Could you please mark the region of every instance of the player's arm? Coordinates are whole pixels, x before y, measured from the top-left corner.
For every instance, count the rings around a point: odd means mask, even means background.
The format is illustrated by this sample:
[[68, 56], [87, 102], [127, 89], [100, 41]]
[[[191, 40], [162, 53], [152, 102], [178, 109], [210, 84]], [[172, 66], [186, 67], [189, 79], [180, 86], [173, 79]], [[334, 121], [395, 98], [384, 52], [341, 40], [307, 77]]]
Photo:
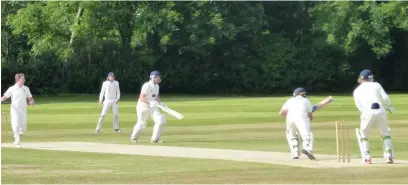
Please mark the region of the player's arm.
[[392, 113], [394, 112], [394, 109], [391, 104], [391, 101], [388, 95], [380, 84], [378, 84], [378, 88], [379, 88], [380, 95], [384, 103], [386, 109]]
[[8, 89], [4, 94], [1, 99], [3, 100], [1, 101], [4, 101], [11, 97], [12, 93], [11, 92], [11, 88], [8, 88]]
[[360, 112], [362, 113], [363, 109], [363, 108], [358, 98], [358, 97], [354, 91], [353, 96], [355, 104], [355, 105]]
[[382, 86], [379, 84], [378, 85], [378, 86], [380, 94], [381, 97], [384, 102], [385, 106], [391, 106], [391, 101], [388, 95], [384, 90]]
[[313, 120], [313, 108], [311, 103], [308, 99], [307, 101], [307, 104], [308, 116], [310, 120]]
[[149, 91], [149, 87], [148, 84], [144, 84], [142, 87], [142, 88], [141, 92], [139, 96], [139, 100], [147, 104], [149, 104], [148, 100], [147, 95]]
[[101, 104], [103, 100], [106, 89], [106, 84], [105, 81], [102, 85], [102, 86], [99, 98], [99, 104]]
[[286, 117], [288, 110], [288, 104], [289, 100], [287, 100], [284, 104], [280, 110], [280, 114], [282, 117]]
[[120, 99], [121, 94], [120, 91], [119, 82], [117, 82], [117, 90], [116, 88], [117, 92], [116, 90], [117, 94], [117, 98], [116, 103], [118, 103]]
[[160, 95], [158, 93], [156, 100], [160, 105], [161, 103]]
[[29, 102], [30, 105], [34, 105], [34, 100], [29, 88], [27, 86], [26, 88], [26, 92], [25, 90], [26, 94], [26, 98], [28, 98]]

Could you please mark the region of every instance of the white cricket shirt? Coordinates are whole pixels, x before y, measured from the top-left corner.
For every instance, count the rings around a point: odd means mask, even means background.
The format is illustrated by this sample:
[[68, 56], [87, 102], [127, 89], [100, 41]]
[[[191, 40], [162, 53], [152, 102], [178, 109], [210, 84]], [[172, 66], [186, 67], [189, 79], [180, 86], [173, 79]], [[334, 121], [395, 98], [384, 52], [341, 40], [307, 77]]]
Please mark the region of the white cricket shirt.
[[[146, 95], [147, 99], [148, 102], [152, 101], [156, 101], [156, 99], [159, 94], [159, 85], [157, 84], [155, 84], [151, 81], [144, 83], [141, 90], [141, 94], [142, 94]], [[147, 105], [147, 104], [141, 101], [137, 101], [143, 104]]]
[[286, 118], [287, 119], [291, 120], [300, 119], [305, 119], [309, 120], [308, 113], [312, 112], [312, 107], [311, 103], [308, 99], [303, 97], [299, 95], [300, 96], [293, 97], [287, 100], [284, 105], [283, 104], [282, 110], [286, 110], [288, 112]]
[[111, 100], [119, 100], [120, 98], [120, 93], [119, 82], [114, 80], [115, 81], [111, 81], [107, 80], [102, 85], [102, 87], [99, 98], [99, 102], [102, 102], [104, 96], [106, 101], [108, 99]]
[[380, 105], [380, 109], [384, 109], [383, 103], [382, 103], [381, 99], [383, 100], [385, 105], [387, 106], [391, 105], [391, 101], [389, 97], [380, 84], [376, 82], [363, 82], [354, 90], [353, 95], [355, 103], [356, 106], [361, 113], [372, 110], [371, 109], [371, 107], [373, 103], [377, 103]]
[[10, 98], [11, 96], [11, 106], [15, 108], [21, 109], [25, 109], [27, 106], [27, 98], [33, 97], [28, 87], [23, 85], [24, 86], [20, 87], [16, 84], [15, 85], [9, 88], [8, 89], [4, 94], [7, 98]]

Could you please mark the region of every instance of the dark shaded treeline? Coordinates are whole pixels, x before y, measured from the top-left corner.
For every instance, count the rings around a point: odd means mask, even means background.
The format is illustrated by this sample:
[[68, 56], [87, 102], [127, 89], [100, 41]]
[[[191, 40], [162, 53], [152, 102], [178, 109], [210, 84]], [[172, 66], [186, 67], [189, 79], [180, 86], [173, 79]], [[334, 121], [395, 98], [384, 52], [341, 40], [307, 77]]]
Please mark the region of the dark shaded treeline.
[[142, 82], [148, 79], [149, 71], [158, 70], [162, 72], [163, 81], [161, 87], [161, 92], [186, 93], [262, 93], [289, 92], [298, 86], [304, 86], [309, 91], [349, 91], [355, 87], [357, 75], [362, 69], [369, 68], [374, 72], [375, 77], [387, 90], [408, 91], [408, 2], [212, 2], [122, 2], [2, 2], [2, 93], [14, 82], [13, 77], [16, 72], [24, 72], [27, 76], [27, 83], [35, 94], [53, 94], [62, 92], [81, 93], [94, 93], [99, 92], [101, 84], [109, 71], [115, 72], [123, 93], [138, 93]]

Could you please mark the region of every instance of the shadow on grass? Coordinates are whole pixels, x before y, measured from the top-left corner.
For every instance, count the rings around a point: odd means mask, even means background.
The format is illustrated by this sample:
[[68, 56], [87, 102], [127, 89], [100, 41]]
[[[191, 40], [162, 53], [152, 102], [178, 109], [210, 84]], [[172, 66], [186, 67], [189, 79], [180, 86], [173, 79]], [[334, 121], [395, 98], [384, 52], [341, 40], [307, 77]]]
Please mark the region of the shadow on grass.
[[[212, 94], [202, 94], [198, 95], [190, 94], [164, 94], [160, 97], [166, 102], [193, 101], [218, 100], [230, 99], [251, 98], [273, 98], [271, 97], [280, 98], [290, 98], [292, 93], [284, 94], [246, 94], [242, 95], [232, 94], [218, 94], [220, 95]], [[46, 96], [34, 95], [34, 99], [36, 100], [36, 104], [41, 104], [64, 103], [81, 103], [79, 102], [88, 103], [98, 103], [99, 94], [60, 94], [55, 96]], [[327, 96], [336, 96], [340, 97], [343, 96], [350, 97], [353, 95], [350, 93], [310, 93], [308, 97], [314, 98], [319, 97], [323, 98]], [[139, 97], [139, 94], [121, 94], [121, 101], [135, 102], [136, 103]], [[1, 104], [10, 104], [10, 98], [4, 102]]]

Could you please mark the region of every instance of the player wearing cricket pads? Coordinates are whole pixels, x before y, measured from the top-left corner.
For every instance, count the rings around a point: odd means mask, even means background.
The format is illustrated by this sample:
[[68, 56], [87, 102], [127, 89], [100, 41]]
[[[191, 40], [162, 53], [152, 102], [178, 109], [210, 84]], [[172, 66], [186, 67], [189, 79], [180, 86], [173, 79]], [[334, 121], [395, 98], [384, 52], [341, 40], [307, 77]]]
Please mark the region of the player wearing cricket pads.
[[[119, 82], [115, 80], [115, 76], [113, 72], [109, 72], [108, 75], [107, 79], [102, 85], [102, 86], [99, 98], [99, 105], [103, 104], [103, 108], [97, 124], [95, 132], [100, 132], [105, 117], [108, 111], [112, 108], [113, 116], [113, 127], [115, 132], [121, 132], [120, 128], [119, 127], [118, 108], [118, 104], [120, 99], [120, 93]], [[105, 98], [104, 100], [103, 102], [103, 98]]]
[[286, 135], [290, 148], [291, 154], [293, 159], [298, 159], [300, 155], [298, 139], [296, 129], [298, 130], [302, 138], [302, 145], [303, 143], [302, 152], [311, 160], [315, 160], [313, 153], [312, 155], [314, 138], [310, 130], [310, 122], [313, 118], [312, 113], [312, 106], [310, 101], [306, 97], [306, 93], [305, 89], [300, 87], [294, 90], [293, 97], [286, 101], [280, 111], [280, 115], [286, 117]]
[[151, 139], [151, 142], [156, 143], [164, 142], [160, 138], [161, 133], [163, 128], [166, 123], [166, 119], [164, 115], [160, 112], [158, 106], [160, 105], [166, 108], [166, 105], [161, 102], [159, 94], [159, 85], [158, 85], [161, 81], [160, 74], [157, 70], [150, 73], [150, 81], [143, 84], [139, 98], [136, 108], [137, 114], [137, 122], [131, 135], [131, 142], [136, 143], [142, 131], [146, 128], [146, 124], [149, 117], [151, 117], [155, 123]]
[[24, 85], [25, 81], [24, 73], [16, 73], [15, 78], [16, 84], [8, 89], [3, 95], [2, 102], [11, 97], [11, 105], [10, 109], [11, 115], [11, 123], [15, 141], [14, 142], [17, 148], [21, 148], [20, 139], [20, 134], [22, 134], [26, 131], [27, 125], [27, 110], [26, 112], [27, 104], [27, 97], [30, 105], [34, 105], [34, 100], [31, 93], [29, 88]]
[[[392, 144], [387, 115], [386, 110], [390, 111], [392, 113], [394, 112], [394, 108], [391, 105], [391, 101], [389, 97], [380, 84], [374, 81], [373, 73], [368, 69], [361, 71], [358, 81], [361, 84], [354, 90], [353, 95], [356, 107], [361, 112], [360, 120], [361, 118], [360, 128], [357, 136], [359, 139], [359, 144], [360, 150], [363, 156], [362, 157], [365, 163], [371, 164], [371, 159], [369, 147], [369, 143], [367, 138], [370, 131], [372, 127], [376, 127], [380, 132], [383, 139], [384, 147], [386, 154], [386, 163], [393, 163]], [[380, 101], [383, 100], [384, 104]]]

